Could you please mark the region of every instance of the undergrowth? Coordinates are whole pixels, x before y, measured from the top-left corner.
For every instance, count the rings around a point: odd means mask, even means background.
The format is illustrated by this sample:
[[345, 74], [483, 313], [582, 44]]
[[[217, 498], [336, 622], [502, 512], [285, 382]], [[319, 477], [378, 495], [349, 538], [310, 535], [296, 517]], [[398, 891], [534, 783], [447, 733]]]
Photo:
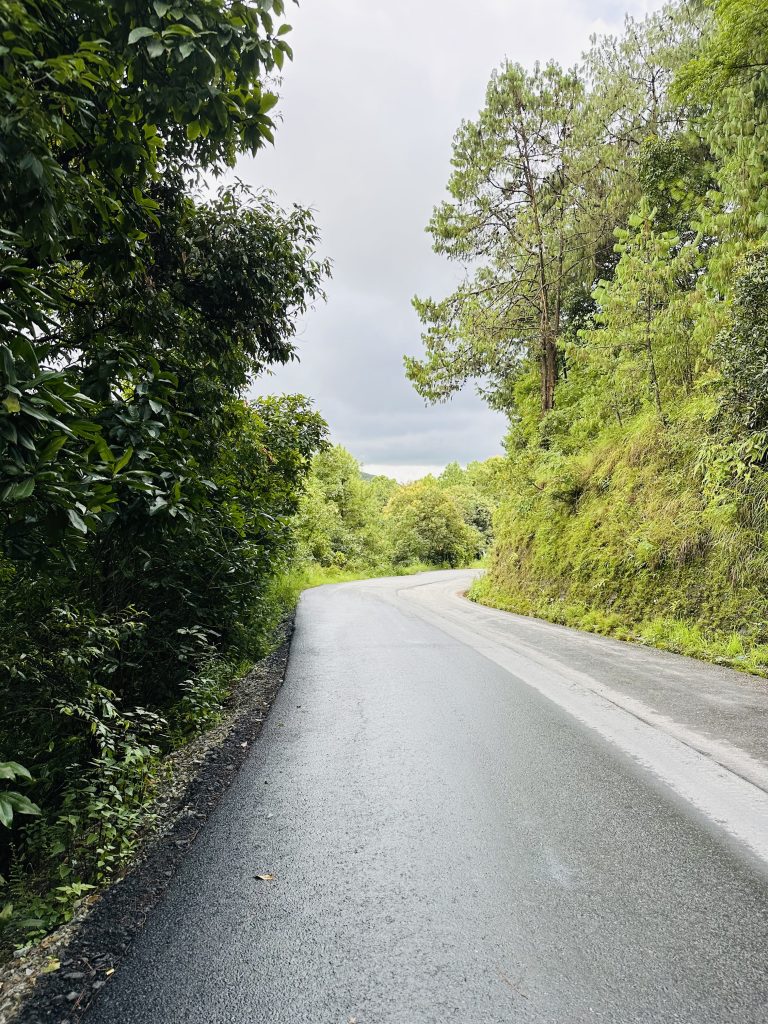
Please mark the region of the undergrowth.
[[[389, 565], [354, 569], [320, 566], [305, 562], [271, 580], [257, 631], [250, 637], [252, 658], [225, 657], [212, 650], [180, 686], [181, 695], [163, 716], [140, 708], [125, 710], [106, 687], [89, 686], [86, 697], [58, 703], [61, 716], [76, 723], [73, 736], [87, 735], [92, 746], [86, 765], [82, 751], [72, 746], [71, 765], [65, 765], [49, 783], [56, 795], [55, 811], [41, 814], [22, 827], [4, 878], [0, 878], [0, 961], [16, 948], [32, 944], [69, 919], [79, 901], [121, 875], [132, 861], [155, 820], [154, 798], [168, 776], [166, 755], [221, 721], [234, 688], [255, 662], [274, 649], [280, 622], [292, 612], [303, 590], [321, 585], [391, 575], [408, 575], [436, 568], [422, 563], [395, 568]], [[111, 625], [90, 623], [87, 639], [76, 630], [70, 637], [72, 647], [60, 649], [60, 670], [88, 672], [96, 661], [102, 664], [115, 637]], [[205, 646], [205, 637], [192, 627], [180, 632], [179, 642]]]
[[[221, 721], [233, 689], [254, 663], [274, 649], [280, 622], [292, 611], [302, 586], [290, 571], [269, 581], [257, 628], [250, 632], [247, 645], [228, 657], [209, 645], [199, 628], [179, 629], [179, 650], [187, 643], [202, 653], [178, 688], [181, 695], [161, 714], [139, 707], [129, 709], [106, 687], [94, 683], [90, 675], [109, 661], [111, 649], [117, 651], [114, 624], [92, 621], [84, 634], [76, 617], [60, 616], [64, 624], [55, 661], [49, 654], [41, 664], [47, 673], [72, 682], [84, 677], [83, 694], [77, 698], [59, 699], [55, 707], [62, 722], [72, 724], [58, 735], [58, 763], [34, 775], [37, 814], [16, 830], [16, 839], [0, 875], [0, 963], [16, 948], [33, 944], [68, 919], [81, 899], [119, 877], [133, 860], [155, 820], [154, 799], [169, 775], [167, 756]], [[35, 650], [28, 650], [27, 662], [34, 668]], [[16, 788], [25, 784], [23, 777], [12, 782]]]
[[595, 441], [572, 455], [535, 453], [535, 472], [525, 472], [526, 452], [517, 454], [516, 486], [495, 517], [496, 542], [486, 576], [473, 585], [469, 597], [491, 606], [637, 642], [768, 676], [768, 559], [766, 555], [768, 472], [757, 466], [728, 490], [712, 485], [711, 468], [717, 454], [707, 447], [711, 412], [706, 399], [691, 398], [665, 423], [649, 411], [622, 425], [605, 429]]
[[354, 568], [326, 567], [315, 564], [309, 564], [298, 568], [285, 579], [285, 585], [292, 587], [298, 595], [303, 590], [327, 584], [332, 584], [392, 576], [408, 576], [423, 572], [436, 571], [437, 566], [425, 563], [413, 563], [408, 565], [397, 565], [373, 566]]

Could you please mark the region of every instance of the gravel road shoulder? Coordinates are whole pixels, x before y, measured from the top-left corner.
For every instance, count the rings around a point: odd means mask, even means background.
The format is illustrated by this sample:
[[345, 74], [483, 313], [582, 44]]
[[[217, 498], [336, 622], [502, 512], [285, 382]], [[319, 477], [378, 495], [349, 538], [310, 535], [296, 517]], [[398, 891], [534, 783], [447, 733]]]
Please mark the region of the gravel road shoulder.
[[36, 1024], [53, 1021], [57, 1024], [76, 1024], [100, 989], [107, 983], [169, 883], [186, 852], [246, 758], [251, 744], [256, 739], [286, 672], [293, 629], [292, 617], [281, 626], [276, 650], [258, 663], [233, 691], [222, 722], [168, 757], [168, 776], [153, 807], [154, 822], [138, 859], [123, 877], [99, 894], [83, 902], [72, 921], [60, 928], [28, 952], [0, 969], [0, 1024]]

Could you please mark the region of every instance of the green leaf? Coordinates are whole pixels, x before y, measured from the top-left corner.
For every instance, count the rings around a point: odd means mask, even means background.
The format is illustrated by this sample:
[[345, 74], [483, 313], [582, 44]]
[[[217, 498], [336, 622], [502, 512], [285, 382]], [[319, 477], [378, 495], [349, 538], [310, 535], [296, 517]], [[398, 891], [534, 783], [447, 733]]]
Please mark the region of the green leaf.
[[0, 357], [2, 358], [3, 370], [8, 380], [8, 383], [12, 385], [16, 383], [15, 360], [13, 352], [5, 345], [0, 345]]
[[115, 463], [113, 467], [113, 475], [119, 473], [130, 461], [133, 455], [134, 451], [132, 447], [129, 447], [125, 452]]
[[21, 406], [18, 397], [10, 395], [4, 399], [2, 404], [4, 405], [8, 413], [19, 413]]
[[52, 460], [67, 441], [66, 435], [58, 435], [50, 440], [41, 451], [38, 460], [38, 465], [46, 464]]
[[114, 454], [109, 447], [100, 433], [99, 435], [94, 435], [93, 446], [101, 458], [106, 463], [110, 463], [114, 462], [115, 458]]
[[88, 530], [87, 526], [76, 510], [69, 508], [67, 511], [68, 518], [73, 527], [83, 534], [86, 534]]
[[155, 36], [155, 32], [152, 28], [144, 26], [133, 29], [130, 33], [128, 39], [128, 45], [133, 45], [138, 42], [143, 38]]
[[25, 796], [13, 791], [8, 792], [0, 792], [0, 824], [9, 828], [12, 824], [14, 813], [30, 815], [39, 815], [41, 811], [38, 805], [34, 803]]
[[196, 35], [195, 31], [190, 27], [182, 24], [175, 24], [164, 30], [163, 34], [163, 38], [177, 36], [195, 37]]
[[18, 483], [13, 484], [6, 496], [8, 500], [22, 500], [31, 496], [35, 488], [35, 481], [34, 477], [27, 477], [26, 479]]
[[16, 358], [20, 359], [27, 364], [36, 376], [39, 372], [39, 365], [36, 353], [34, 347], [28, 339], [20, 335], [11, 341], [10, 346]]
[[41, 812], [39, 806], [31, 801], [26, 795], [17, 792], [11, 791], [3, 794], [3, 795], [16, 813], [31, 815], [39, 815]]
[[7, 761], [5, 762], [0, 762], [0, 779], [10, 779], [21, 778], [32, 779], [30, 772], [22, 765], [14, 761]]

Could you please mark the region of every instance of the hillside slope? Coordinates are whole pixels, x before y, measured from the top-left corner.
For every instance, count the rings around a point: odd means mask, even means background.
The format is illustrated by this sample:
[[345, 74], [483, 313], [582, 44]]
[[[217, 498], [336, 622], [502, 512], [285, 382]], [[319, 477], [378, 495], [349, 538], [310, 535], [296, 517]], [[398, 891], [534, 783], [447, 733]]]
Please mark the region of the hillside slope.
[[703, 466], [708, 422], [707, 401], [700, 399], [687, 401], [666, 424], [651, 412], [637, 417], [625, 426], [606, 429], [584, 453], [569, 457], [531, 452], [526, 475], [519, 454], [516, 461], [518, 471], [496, 519], [496, 541], [487, 575], [475, 585], [470, 596], [485, 604], [581, 628], [644, 642], [768, 676], [768, 560], [766, 546], [768, 474], [757, 469], [725, 500], [722, 492], [710, 492]]

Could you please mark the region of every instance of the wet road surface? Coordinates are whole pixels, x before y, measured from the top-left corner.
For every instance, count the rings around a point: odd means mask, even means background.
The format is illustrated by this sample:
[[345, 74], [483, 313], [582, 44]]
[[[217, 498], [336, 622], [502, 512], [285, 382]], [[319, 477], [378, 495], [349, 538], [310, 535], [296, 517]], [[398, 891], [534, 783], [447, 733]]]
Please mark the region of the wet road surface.
[[652, 1022], [764, 1024], [768, 1017], [768, 778], [768, 686], [718, 668], [474, 606], [457, 596], [470, 579], [458, 572], [318, 588], [303, 595], [286, 680], [253, 752], [196, 842], [129, 955], [88, 1016], [88, 1024], [462, 1024]]

